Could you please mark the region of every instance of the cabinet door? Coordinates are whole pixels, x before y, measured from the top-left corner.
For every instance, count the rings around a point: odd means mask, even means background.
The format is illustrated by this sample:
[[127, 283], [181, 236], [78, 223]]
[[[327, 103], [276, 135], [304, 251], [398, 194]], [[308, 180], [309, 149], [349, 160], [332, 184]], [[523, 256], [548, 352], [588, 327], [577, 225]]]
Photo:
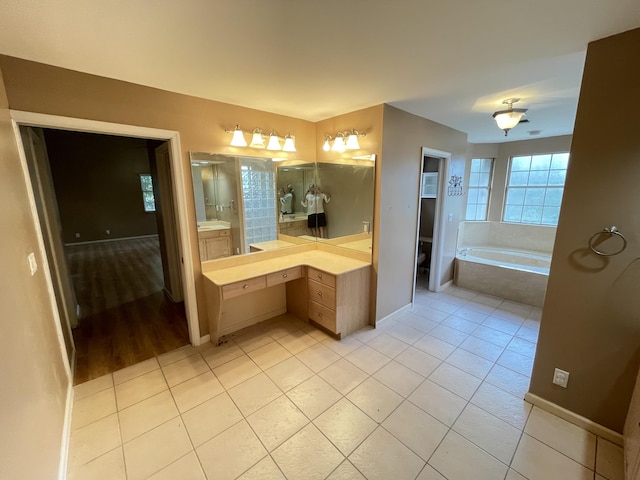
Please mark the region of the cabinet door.
[[210, 238], [205, 240], [206, 244], [206, 256], [207, 260], [211, 260], [224, 257], [230, 256], [230, 241], [229, 237], [217, 237], [215, 238]]

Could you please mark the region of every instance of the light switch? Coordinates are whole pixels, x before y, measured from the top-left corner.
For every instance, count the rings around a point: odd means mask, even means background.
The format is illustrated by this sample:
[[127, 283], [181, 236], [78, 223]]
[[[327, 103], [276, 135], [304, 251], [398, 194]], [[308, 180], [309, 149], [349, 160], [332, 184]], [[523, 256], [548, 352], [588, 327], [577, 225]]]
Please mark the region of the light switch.
[[35, 255], [33, 252], [28, 255], [28, 261], [31, 275], [33, 276], [36, 272], [38, 268], [37, 262], [36, 259]]

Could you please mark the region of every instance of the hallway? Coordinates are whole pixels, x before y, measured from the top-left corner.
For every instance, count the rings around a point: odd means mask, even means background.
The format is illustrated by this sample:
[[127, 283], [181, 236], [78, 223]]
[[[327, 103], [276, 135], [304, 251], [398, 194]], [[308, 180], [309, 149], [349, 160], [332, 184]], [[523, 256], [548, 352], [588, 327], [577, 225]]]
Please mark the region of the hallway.
[[87, 244], [72, 245], [66, 247], [70, 270], [80, 310], [79, 326], [72, 331], [76, 348], [76, 362], [74, 384], [79, 384], [137, 363], [188, 344], [189, 338], [186, 318], [183, 303], [172, 303], [163, 292], [163, 274], [157, 235], [148, 237]]

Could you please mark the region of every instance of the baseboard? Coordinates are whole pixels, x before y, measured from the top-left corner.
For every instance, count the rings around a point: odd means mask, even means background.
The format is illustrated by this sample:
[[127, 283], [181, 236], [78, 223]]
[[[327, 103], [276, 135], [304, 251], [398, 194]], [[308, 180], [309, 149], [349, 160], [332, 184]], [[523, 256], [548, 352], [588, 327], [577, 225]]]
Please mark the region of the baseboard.
[[202, 345], [210, 342], [211, 339], [210, 334], [208, 334], [206, 335], [201, 337], [199, 345]]
[[151, 234], [147, 235], [144, 235], [128, 237], [124, 237], [105, 239], [90, 241], [79, 242], [67, 243], [63, 246], [68, 247], [72, 247], [78, 245], [84, 245], [93, 244], [106, 243], [124, 240], [128, 240], [148, 238], [158, 237], [158, 234]]
[[391, 313], [380, 319], [376, 320], [375, 327], [380, 326], [378, 325], [382, 323], [389, 320], [393, 317], [406, 310], [410, 310], [412, 308], [412, 304], [411, 303], [402, 307]]
[[62, 438], [59, 467], [58, 480], [65, 480], [67, 477], [67, 471], [70, 441], [73, 404], [74, 398], [74, 392], [72, 382], [70, 382], [67, 392], [65, 414], [63, 426]]
[[526, 392], [524, 399], [528, 402], [539, 408], [559, 417], [617, 445], [623, 446], [623, 435], [608, 428], [596, 423], [591, 420], [577, 414], [558, 405], [529, 392]]
[[286, 306], [270, 312], [268, 312], [263, 314], [228, 326], [223, 329], [219, 330], [219, 337], [230, 334], [242, 329], [272, 318], [286, 313]]
[[453, 280], [454, 279], [450, 280], [441, 285], [440, 286], [436, 291], [437, 292], [439, 292], [452, 285], [453, 284]]

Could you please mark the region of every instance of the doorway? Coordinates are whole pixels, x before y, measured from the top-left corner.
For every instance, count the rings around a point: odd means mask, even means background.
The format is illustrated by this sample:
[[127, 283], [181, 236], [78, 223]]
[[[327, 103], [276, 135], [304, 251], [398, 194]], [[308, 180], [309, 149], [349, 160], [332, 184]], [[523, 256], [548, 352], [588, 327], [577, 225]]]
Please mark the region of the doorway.
[[[147, 255], [148, 259], [142, 261], [138, 273], [142, 272], [149, 281], [141, 282], [143, 295], [137, 295], [134, 288], [125, 289], [130, 297], [123, 302], [115, 302], [118, 306], [114, 307], [114, 299], [106, 300], [109, 296], [113, 297], [119, 284], [126, 283], [122, 271], [118, 274], [116, 282], [101, 283], [102, 304], [102, 310], [113, 314], [115, 310], [119, 310], [116, 316], [120, 316], [118, 334], [127, 338], [136, 354], [127, 359], [111, 347], [102, 357], [109, 357], [114, 360], [118, 369], [144, 359], [139, 356], [145, 348], [156, 349], [152, 355], [178, 347], [175, 343], [167, 342], [165, 338], [160, 340], [146, 338], [132, 327], [131, 319], [142, 314], [145, 318], [174, 316], [179, 322], [167, 326], [172, 335], [178, 334], [181, 346], [188, 343], [196, 345], [200, 343], [199, 330], [197, 326], [197, 313], [195, 309], [195, 291], [189, 288], [193, 283], [192, 268], [182, 267], [183, 253], [190, 255], [190, 247], [184, 233], [186, 229], [184, 201], [176, 195], [175, 211], [165, 211], [165, 216], [174, 220], [172, 241], [177, 252], [173, 259], [177, 269], [178, 284], [171, 286], [164, 277], [166, 272], [160, 255], [161, 245], [160, 238], [167, 242], [167, 235], [136, 235], [132, 238], [126, 234], [122, 239], [114, 229], [105, 228], [102, 233], [116, 237], [97, 242], [75, 242], [61, 241], [62, 244], [71, 242], [78, 251], [84, 248], [85, 252], [79, 257], [86, 256], [89, 250], [93, 251], [87, 258], [93, 256], [94, 264], [89, 268], [84, 268], [89, 275], [90, 281], [96, 281], [100, 274], [107, 272], [111, 274], [119, 269], [113, 259], [120, 257], [130, 259], [123, 263], [129, 272], [134, 270], [131, 254], [139, 259], [141, 252]], [[160, 202], [164, 205], [171, 205], [174, 199], [173, 190], [184, 191], [182, 172], [175, 168], [180, 164], [179, 159], [170, 158], [180, 151], [177, 142], [177, 133], [144, 128], [110, 124], [19, 112], [12, 112], [19, 142], [25, 151], [30, 149], [28, 142], [18, 135], [17, 123], [23, 124], [69, 128], [70, 124], [79, 127], [72, 130], [113, 133], [120, 135], [143, 133], [141, 141], [146, 152], [149, 145], [165, 147], [165, 164], [163, 168], [167, 169], [172, 178], [165, 178], [164, 187], [166, 193], [160, 194], [156, 191], [158, 198], [169, 195], [169, 202]], [[87, 325], [86, 316], [94, 316], [96, 312], [87, 307], [86, 311], [73, 309], [80, 318], [78, 329], [74, 329], [73, 336], [77, 338], [77, 331]], [[48, 279], [54, 285], [58, 269], [51, 260], [52, 255], [49, 248], [45, 248], [43, 253], [49, 261], [51, 271]], [[73, 325], [73, 320], [60, 313], [61, 330], [64, 332]], [[99, 336], [104, 333], [107, 324], [117, 322], [102, 322], [101, 326], [94, 328], [91, 337]], [[76, 278], [82, 269], [77, 267], [78, 263], [66, 263], [65, 257], [64, 265], [71, 268], [71, 274]], [[161, 288], [149, 295], [149, 284], [157, 286], [159, 281], [152, 281], [153, 273], [160, 277]], [[82, 303], [80, 295], [76, 296], [77, 290], [74, 277], [73, 299], [71, 303], [75, 306]], [[79, 368], [76, 372], [76, 384], [80, 376], [86, 380], [99, 375], [82, 373]], [[65, 335], [65, 340], [68, 350], [73, 351], [74, 346]], [[110, 256], [104, 253], [110, 249], [115, 255], [111, 260], [103, 261]], [[158, 152], [152, 152], [153, 148], [149, 152], [149, 158], [158, 159]], [[82, 353], [80, 347], [76, 353], [79, 366]], [[40, 228], [46, 244], [46, 235], [41, 220]], [[34, 175], [30, 168], [29, 177], [34, 183]], [[57, 129], [57, 133], [72, 134], [72, 132], [62, 132]], [[158, 139], [148, 144], [148, 138]], [[142, 191], [139, 191], [140, 203], [142, 203]], [[59, 290], [52, 285], [53, 294]], [[38, 207], [38, 216], [43, 217]], [[74, 239], [77, 232], [71, 231]], [[169, 294], [173, 290], [175, 299]], [[100, 212], [96, 210], [95, 215], [99, 216]], [[172, 276], [176, 277], [175, 267]], [[158, 330], [157, 324], [152, 328]], [[156, 182], [159, 186], [164, 182]], [[57, 303], [58, 295], [54, 295]], [[183, 296], [186, 301], [181, 303]], [[181, 283], [184, 279], [185, 285]]]
[[444, 183], [451, 153], [424, 147], [422, 150], [420, 195], [418, 211], [414, 292], [420, 289], [436, 292], [440, 290], [442, 257], [442, 245], [444, 197], [445, 188]]

